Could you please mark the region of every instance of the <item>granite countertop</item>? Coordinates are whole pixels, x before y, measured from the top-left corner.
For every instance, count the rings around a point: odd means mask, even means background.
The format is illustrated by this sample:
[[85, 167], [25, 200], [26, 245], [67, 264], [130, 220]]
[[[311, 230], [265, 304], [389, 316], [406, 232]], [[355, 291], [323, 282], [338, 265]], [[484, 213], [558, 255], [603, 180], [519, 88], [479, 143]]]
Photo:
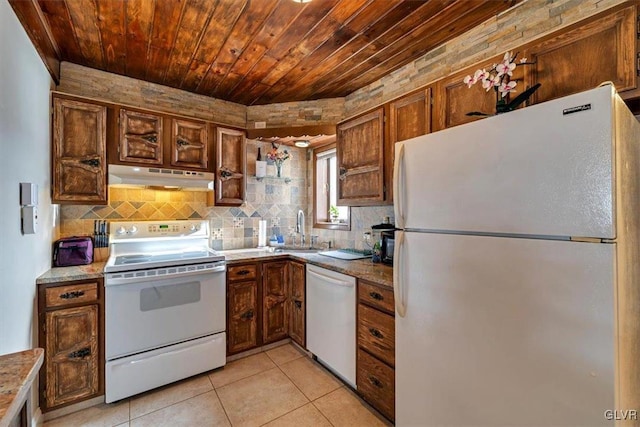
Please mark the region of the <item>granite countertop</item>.
[[42, 284], [81, 280], [89, 280], [103, 277], [103, 271], [105, 262], [94, 262], [94, 263], [86, 265], [66, 267], [56, 267], [51, 269], [37, 278], [36, 280], [36, 284]]
[[[257, 262], [285, 257], [315, 265], [372, 282], [393, 289], [393, 271], [392, 267], [382, 264], [373, 263], [370, 258], [348, 261], [329, 257], [313, 252], [292, 251], [272, 252], [266, 251], [243, 251], [224, 253], [227, 263], [231, 265], [246, 262]], [[36, 284], [41, 284], [80, 280], [87, 280], [103, 277], [103, 269], [106, 262], [98, 262], [89, 265], [53, 268], [36, 279]]]
[[21, 410], [23, 404], [28, 397], [29, 391], [38, 372], [43, 362], [44, 352], [43, 348], [36, 348], [15, 353], [0, 356], [0, 427], [10, 426], [13, 420]]
[[262, 261], [282, 257], [287, 257], [349, 275], [375, 283], [388, 288], [393, 289], [393, 268], [387, 265], [372, 262], [370, 258], [349, 261], [329, 257], [312, 252], [286, 251], [280, 252], [271, 252], [267, 251], [253, 252], [243, 252], [224, 254], [229, 265], [237, 264], [243, 262], [249, 262]]

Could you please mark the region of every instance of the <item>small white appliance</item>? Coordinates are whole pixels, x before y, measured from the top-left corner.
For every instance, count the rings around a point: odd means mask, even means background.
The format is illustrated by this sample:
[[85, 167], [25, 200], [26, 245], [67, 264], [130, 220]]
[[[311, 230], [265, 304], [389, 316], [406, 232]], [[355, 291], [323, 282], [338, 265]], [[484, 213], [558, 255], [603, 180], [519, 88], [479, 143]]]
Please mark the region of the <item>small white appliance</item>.
[[640, 268], [639, 196], [640, 192], [640, 125], [611, 86], [607, 86], [397, 143], [394, 183], [396, 231], [394, 262], [396, 314], [396, 425], [405, 426], [509, 425], [513, 426], [608, 425], [625, 418], [636, 426], [640, 401], [640, 309]]
[[356, 281], [354, 277], [343, 274], [313, 265], [307, 263], [306, 270], [306, 294], [307, 306], [306, 319], [307, 349], [315, 355], [317, 359], [353, 387], [356, 388]]
[[209, 248], [209, 229], [207, 221], [147, 221], [143, 222], [110, 222], [110, 256], [105, 267], [105, 381], [106, 402], [110, 403], [147, 390], [222, 366], [226, 360], [226, 259]]

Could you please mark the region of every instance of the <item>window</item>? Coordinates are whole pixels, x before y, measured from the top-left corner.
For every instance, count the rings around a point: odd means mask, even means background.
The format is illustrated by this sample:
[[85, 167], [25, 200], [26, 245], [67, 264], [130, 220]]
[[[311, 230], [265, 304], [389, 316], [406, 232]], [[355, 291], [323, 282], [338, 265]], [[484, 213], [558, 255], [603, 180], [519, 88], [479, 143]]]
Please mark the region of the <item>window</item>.
[[341, 230], [350, 230], [350, 208], [345, 206], [337, 206], [338, 175], [337, 171], [336, 144], [332, 143], [315, 149], [314, 152], [314, 228], [323, 228]]

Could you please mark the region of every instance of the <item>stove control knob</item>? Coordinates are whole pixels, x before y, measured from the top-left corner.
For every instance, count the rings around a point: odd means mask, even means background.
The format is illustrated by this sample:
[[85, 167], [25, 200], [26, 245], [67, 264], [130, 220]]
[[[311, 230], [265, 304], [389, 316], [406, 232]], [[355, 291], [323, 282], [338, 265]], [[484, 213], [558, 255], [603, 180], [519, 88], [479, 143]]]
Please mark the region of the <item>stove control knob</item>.
[[190, 229], [191, 232], [193, 232], [197, 231], [198, 228], [197, 227], [195, 224], [191, 224], [189, 229]]
[[131, 226], [128, 231], [128, 234], [135, 234], [138, 230], [136, 226]]
[[126, 233], [126, 229], [122, 226], [121, 226], [116, 230], [116, 234], [118, 235], [122, 235]]

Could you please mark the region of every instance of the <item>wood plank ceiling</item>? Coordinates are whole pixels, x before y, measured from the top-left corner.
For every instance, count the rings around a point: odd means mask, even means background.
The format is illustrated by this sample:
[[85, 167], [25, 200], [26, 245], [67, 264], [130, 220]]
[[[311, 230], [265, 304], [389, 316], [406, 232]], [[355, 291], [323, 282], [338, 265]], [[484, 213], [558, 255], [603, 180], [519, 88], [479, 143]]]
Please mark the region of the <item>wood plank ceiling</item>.
[[[304, 4], [288, 0], [31, 0], [31, 7], [35, 5], [60, 61], [66, 61], [247, 105], [264, 104], [345, 96], [421, 56], [444, 42], [457, 36], [512, 6], [520, 0], [317, 0]], [[9, 0], [29, 33], [29, 24], [21, 16], [22, 0]], [[38, 49], [50, 52], [51, 46]]]

